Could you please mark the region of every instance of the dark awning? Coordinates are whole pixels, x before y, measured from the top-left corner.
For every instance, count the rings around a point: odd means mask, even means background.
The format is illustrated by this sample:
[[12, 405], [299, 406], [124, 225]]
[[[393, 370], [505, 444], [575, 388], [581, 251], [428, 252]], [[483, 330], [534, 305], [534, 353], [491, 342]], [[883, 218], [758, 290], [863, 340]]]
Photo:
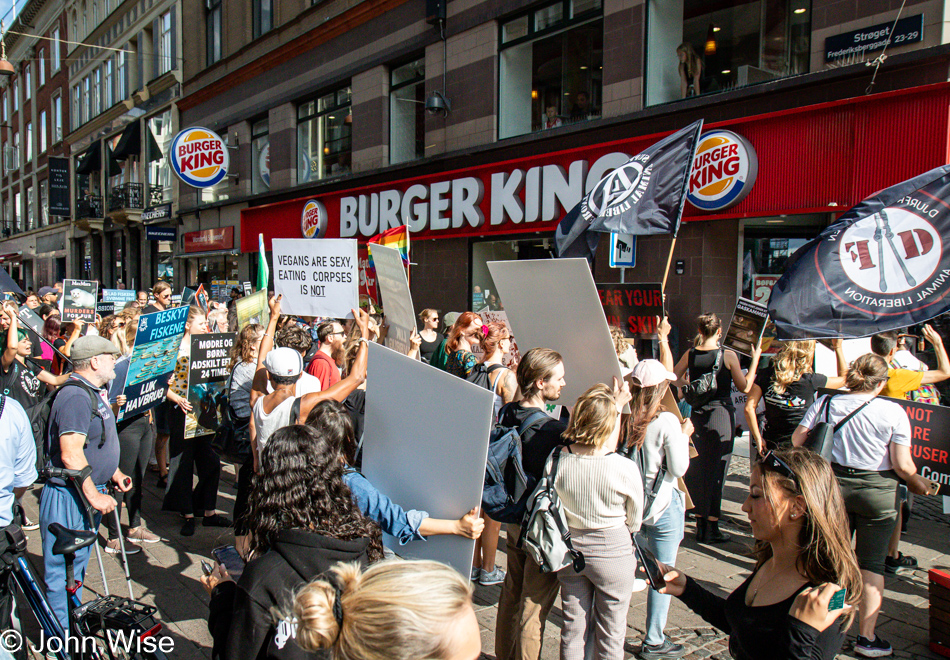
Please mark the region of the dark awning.
[[88, 175], [93, 172], [101, 170], [101, 151], [100, 142], [96, 141], [79, 158], [76, 167], [76, 174]]
[[124, 129], [124, 130], [113, 152], [113, 158], [116, 160], [124, 160], [133, 155], [139, 155], [141, 152], [141, 121], [135, 120]]
[[113, 151], [107, 146], [107, 160], [108, 168], [107, 175], [108, 177], [119, 176], [122, 174], [122, 166], [115, 156]]

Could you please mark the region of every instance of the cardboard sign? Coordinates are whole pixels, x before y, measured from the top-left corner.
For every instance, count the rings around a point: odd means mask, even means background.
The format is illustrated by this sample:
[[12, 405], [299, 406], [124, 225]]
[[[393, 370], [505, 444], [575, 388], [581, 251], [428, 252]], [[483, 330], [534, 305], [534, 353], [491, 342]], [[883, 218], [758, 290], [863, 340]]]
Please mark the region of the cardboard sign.
[[[830, 377], [838, 377], [837, 364], [835, 353], [821, 342], [816, 342], [814, 372]], [[870, 352], [870, 337], [843, 341], [843, 350], [846, 364], [850, 365], [855, 359]]]
[[390, 327], [388, 334], [384, 341], [386, 346], [406, 355], [410, 347], [410, 337], [412, 330], [416, 328], [416, 320], [405, 267], [398, 249], [373, 244], [372, 250], [378, 285], [387, 321]]
[[156, 406], [164, 400], [169, 376], [173, 373], [184, 331], [189, 308], [182, 306], [140, 316], [123, 392], [127, 398], [127, 402], [119, 412], [118, 421]]
[[251, 282], [243, 282], [242, 285], [244, 296], [248, 296], [252, 295], [253, 291], [252, 287]]
[[136, 301], [137, 296], [136, 290], [119, 289], [102, 289], [102, 302], [109, 302], [116, 303], [118, 309], [123, 309], [128, 302]]
[[60, 302], [62, 318], [63, 321], [80, 320], [89, 323], [95, 322], [96, 306], [99, 283], [92, 281], [66, 279], [63, 283], [64, 294]]
[[223, 420], [223, 406], [227, 405], [227, 393], [225, 389], [230, 373], [230, 353], [235, 337], [234, 333], [198, 334], [191, 337], [191, 353], [187, 397], [193, 407], [192, 412], [187, 413], [185, 423], [185, 438], [192, 438], [214, 433]]
[[353, 318], [350, 310], [358, 306], [359, 292], [359, 278], [357, 254], [357, 243], [355, 239], [327, 239], [311, 240], [275, 239], [272, 243], [275, 292], [283, 295], [282, 311], [290, 314], [334, 318]]
[[[374, 307], [379, 304], [379, 295], [377, 287], [377, 277], [375, 269], [369, 265], [369, 255], [366, 246], [360, 246], [358, 250], [359, 272], [359, 285], [360, 303], [362, 308], [364, 301]], [[371, 306], [370, 312], [374, 311]]]
[[239, 330], [251, 323], [256, 323], [266, 327], [269, 322], [269, 310], [266, 290], [261, 290], [236, 301], [235, 304]]
[[944, 490], [950, 485], [950, 408], [944, 406], [922, 403], [908, 400], [888, 399], [897, 403], [905, 409], [911, 425], [912, 455], [919, 474], [923, 477], [939, 482]]
[[105, 318], [108, 316], [114, 315], [116, 310], [116, 303], [112, 302], [96, 302], [96, 314], [101, 318]]
[[766, 306], [744, 298], [739, 298], [728, 330], [723, 340], [724, 347], [751, 357], [752, 351], [759, 342], [761, 338], [768, 320], [768, 310]]
[[545, 347], [560, 352], [564, 362], [566, 386], [562, 389], [560, 403], [571, 407], [578, 397], [592, 385], [597, 383], [612, 384], [612, 378], [622, 379], [620, 366], [609, 331], [605, 315], [586, 259], [566, 259], [551, 259], [488, 262], [488, 267], [523, 355], [533, 347]]
[[604, 310], [608, 324], [623, 329], [626, 334], [631, 336], [655, 334], [657, 317], [663, 317], [663, 306], [662, 285], [658, 283], [607, 283], [597, 285], [597, 292]]
[[[372, 366], [368, 374], [366, 393], [365, 429], [363, 449], [363, 473], [373, 485], [404, 509], [426, 510], [432, 517], [453, 520], [459, 518], [480, 504], [484, 479], [494, 395], [485, 389], [374, 343], [369, 343], [369, 361]], [[387, 545], [402, 557], [442, 561], [464, 574], [470, 573], [475, 541], [453, 535], [441, 535], [399, 546], [390, 536], [385, 539]], [[406, 396], [406, 383], [412, 383], [412, 396]], [[374, 260], [378, 248], [373, 246]]]

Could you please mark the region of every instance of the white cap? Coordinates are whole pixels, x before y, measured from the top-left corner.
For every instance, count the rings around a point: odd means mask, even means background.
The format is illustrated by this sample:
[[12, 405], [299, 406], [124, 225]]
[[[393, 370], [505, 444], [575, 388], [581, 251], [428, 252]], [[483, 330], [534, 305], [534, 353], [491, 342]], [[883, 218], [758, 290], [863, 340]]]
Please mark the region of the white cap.
[[264, 365], [268, 372], [276, 376], [297, 376], [301, 374], [303, 370], [303, 361], [299, 352], [294, 349], [287, 347], [280, 347], [269, 352], [264, 361]]
[[673, 381], [677, 380], [677, 376], [665, 368], [662, 363], [657, 360], [651, 359], [647, 359], [639, 362], [634, 368], [631, 374], [632, 381], [641, 387], [650, 387], [655, 386], [667, 381]]

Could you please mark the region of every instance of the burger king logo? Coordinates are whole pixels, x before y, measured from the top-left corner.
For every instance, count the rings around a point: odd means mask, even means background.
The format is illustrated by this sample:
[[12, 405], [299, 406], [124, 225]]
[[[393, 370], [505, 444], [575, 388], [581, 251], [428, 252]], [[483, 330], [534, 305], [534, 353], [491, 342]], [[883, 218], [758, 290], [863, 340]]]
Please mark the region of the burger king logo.
[[756, 179], [758, 167], [756, 152], [748, 140], [730, 131], [718, 130], [705, 133], [702, 137], [690, 173], [688, 199], [693, 206], [699, 209], [709, 211], [718, 211], [739, 203], [748, 195]]
[[302, 235], [306, 238], [322, 238], [326, 235], [327, 225], [327, 213], [325, 207], [320, 201], [311, 199], [305, 203], [301, 218], [301, 225]]
[[227, 175], [229, 164], [229, 156], [227, 147], [219, 136], [211, 130], [199, 127], [183, 129], [172, 141], [172, 166], [177, 176], [185, 183], [197, 188], [204, 188], [213, 186], [219, 182]]

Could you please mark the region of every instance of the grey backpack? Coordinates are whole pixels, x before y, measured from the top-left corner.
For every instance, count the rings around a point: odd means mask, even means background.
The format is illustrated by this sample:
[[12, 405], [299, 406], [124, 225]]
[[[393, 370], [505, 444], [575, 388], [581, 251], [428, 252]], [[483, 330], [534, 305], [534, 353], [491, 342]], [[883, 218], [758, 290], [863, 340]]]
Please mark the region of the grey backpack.
[[535, 560], [544, 573], [555, 572], [567, 566], [573, 566], [574, 571], [580, 573], [586, 565], [584, 555], [573, 547], [571, 535], [554, 486], [557, 469], [562, 447], [557, 447], [548, 458], [542, 476], [527, 503], [527, 511], [518, 544]]

